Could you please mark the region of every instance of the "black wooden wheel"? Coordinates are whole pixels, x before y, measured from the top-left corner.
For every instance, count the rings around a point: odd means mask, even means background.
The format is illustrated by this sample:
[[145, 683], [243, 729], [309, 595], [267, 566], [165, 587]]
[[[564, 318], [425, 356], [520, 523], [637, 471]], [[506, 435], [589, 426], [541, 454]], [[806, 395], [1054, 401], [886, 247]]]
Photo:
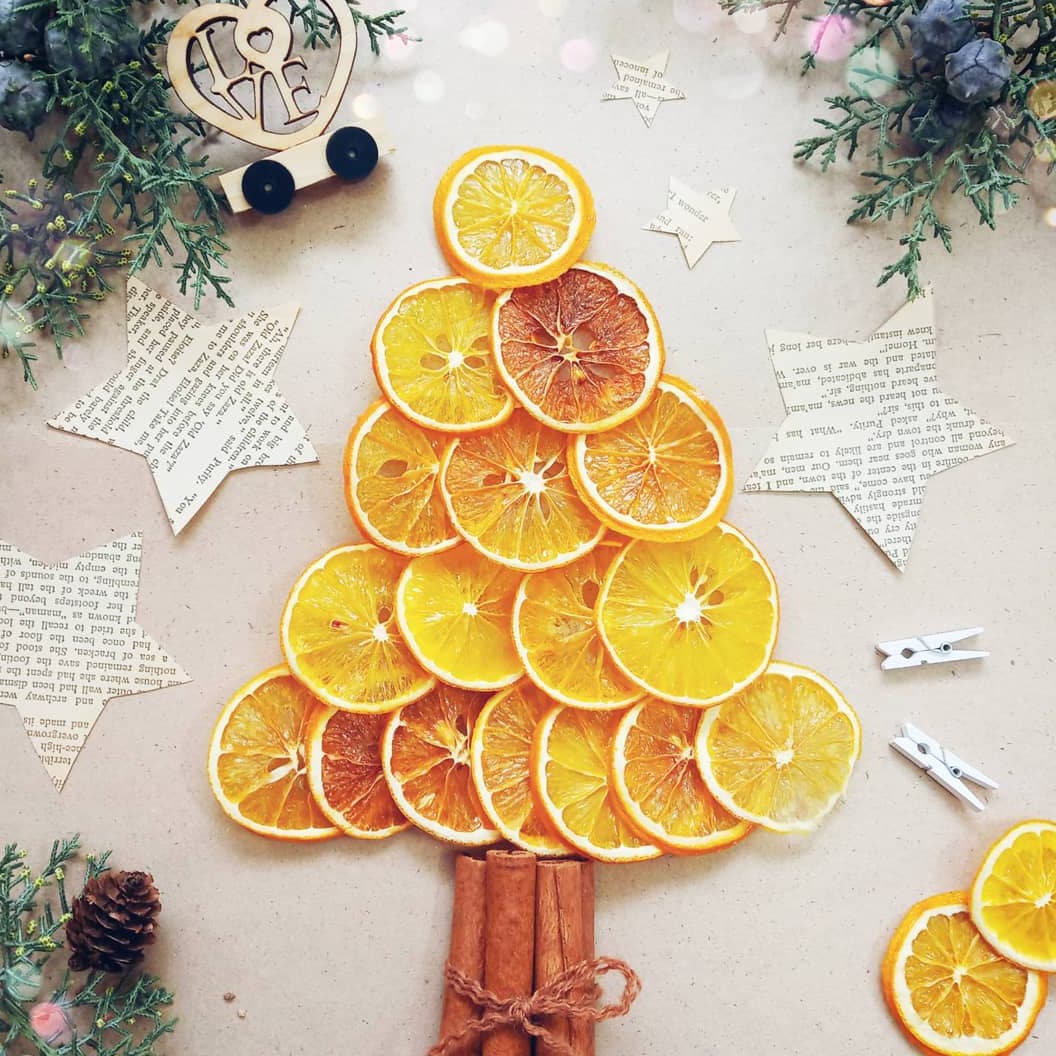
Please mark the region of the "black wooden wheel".
[[241, 183], [243, 194], [253, 209], [263, 214], [273, 214], [284, 210], [292, 201], [295, 191], [294, 177], [284, 165], [271, 159], [263, 159], [255, 162], [248, 166], [243, 175]]
[[368, 176], [376, 166], [379, 158], [378, 146], [373, 136], [363, 128], [352, 126], [346, 126], [337, 130], [330, 136], [325, 149], [326, 160], [332, 171], [341, 178], [350, 181], [361, 180]]

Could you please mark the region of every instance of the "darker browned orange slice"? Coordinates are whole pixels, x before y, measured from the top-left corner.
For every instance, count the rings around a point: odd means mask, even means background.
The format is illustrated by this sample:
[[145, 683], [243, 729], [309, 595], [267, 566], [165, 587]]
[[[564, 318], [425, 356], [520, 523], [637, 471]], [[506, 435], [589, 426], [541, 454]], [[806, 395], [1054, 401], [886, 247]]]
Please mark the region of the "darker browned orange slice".
[[498, 373], [525, 409], [543, 423], [563, 432], [600, 432], [633, 417], [646, 405], [655, 390], [663, 368], [664, 349], [657, 319], [642, 292], [625, 276], [603, 264], [580, 264], [548, 283], [508, 291], [497, 299], [493, 314], [493, 341]]

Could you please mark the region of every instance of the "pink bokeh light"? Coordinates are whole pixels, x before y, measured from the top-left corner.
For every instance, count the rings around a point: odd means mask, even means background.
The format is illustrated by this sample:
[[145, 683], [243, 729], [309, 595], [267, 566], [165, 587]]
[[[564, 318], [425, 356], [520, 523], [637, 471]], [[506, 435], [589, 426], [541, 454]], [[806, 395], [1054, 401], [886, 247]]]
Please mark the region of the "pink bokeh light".
[[824, 62], [839, 62], [848, 58], [861, 37], [860, 28], [853, 18], [840, 14], [829, 14], [809, 23], [807, 27], [807, 46], [818, 60]]

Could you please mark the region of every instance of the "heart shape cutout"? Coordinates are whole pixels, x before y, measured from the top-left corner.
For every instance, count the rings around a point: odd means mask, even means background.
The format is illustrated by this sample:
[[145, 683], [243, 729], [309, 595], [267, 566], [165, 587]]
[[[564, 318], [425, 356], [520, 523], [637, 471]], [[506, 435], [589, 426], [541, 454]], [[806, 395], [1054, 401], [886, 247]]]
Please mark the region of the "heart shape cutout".
[[[233, 3], [212, 3], [196, 8], [179, 20], [170, 36], [167, 53], [168, 74], [174, 90], [184, 105], [201, 119], [239, 139], [267, 149], [282, 150], [318, 137], [334, 118], [351, 75], [357, 48], [356, 25], [344, 0], [319, 0], [334, 17], [337, 28], [337, 59], [329, 81], [315, 109], [301, 110], [297, 96], [308, 89], [306, 77], [301, 84], [290, 84], [286, 72], [292, 68], [308, 69], [302, 56], [294, 54], [294, 30], [288, 19], [270, 6], [272, 0], [250, 0], [245, 8]], [[285, 109], [287, 126], [311, 118], [309, 122], [284, 133], [267, 127], [264, 109], [265, 84]], [[219, 31], [227, 36], [244, 67], [231, 75], [220, 62], [212, 36]], [[211, 87], [196, 80], [191, 52], [198, 48], [207, 65], [197, 76], [212, 79]], [[246, 105], [245, 86], [252, 88], [253, 106]]]

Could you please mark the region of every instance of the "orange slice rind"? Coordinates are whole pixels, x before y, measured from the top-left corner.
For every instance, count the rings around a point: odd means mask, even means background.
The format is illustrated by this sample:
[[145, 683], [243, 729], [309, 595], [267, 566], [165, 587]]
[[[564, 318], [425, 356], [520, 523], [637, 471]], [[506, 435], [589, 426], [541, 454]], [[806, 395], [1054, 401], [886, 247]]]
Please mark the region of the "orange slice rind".
[[544, 282], [562, 273], [581, 256], [593, 232], [595, 221], [593, 197], [584, 179], [570, 163], [542, 149], [517, 146], [493, 146], [474, 149], [453, 162], [441, 179], [434, 198], [434, 222], [441, 249], [455, 272], [484, 287], [502, 289]]
[[305, 757], [305, 740], [310, 719], [319, 702], [281, 665], [262, 672], [239, 689], [226, 704], [215, 725], [209, 746], [208, 777], [215, 798], [227, 816], [244, 828], [261, 835], [288, 841], [315, 841], [339, 835], [340, 831], [319, 808], [311, 793]]
[[1014, 1049], [1027, 1038], [1047, 997], [1047, 977], [1014, 964], [988, 945], [968, 914], [968, 893], [955, 892], [934, 896], [915, 905], [900, 924], [888, 947], [880, 977], [887, 1006], [909, 1038], [925, 1051], [948, 1056], [999, 1056]]
[[611, 529], [632, 537], [668, 540], [690, 539], [708, 532], [724, 516], [733, 492], [732, 454], [728, 431], [714, 408], [686, 383], [665, 375], [648, 406], [630, 420], [603, 433], [577, 435], [569, 441], [569, 468], [575, 487], [593, 513]]
[[497, 371], [523, 408], [548, 427], [567, 433], [600, 432], [625, 422], [646, 407], [660, 381], [664, 363], [664, 346], [657, 318], [644, 294], [630, 279], [607, 265], [583, 262], [546, 284], [504, 292], [496, 300], [493, 312], [492, 336]]

